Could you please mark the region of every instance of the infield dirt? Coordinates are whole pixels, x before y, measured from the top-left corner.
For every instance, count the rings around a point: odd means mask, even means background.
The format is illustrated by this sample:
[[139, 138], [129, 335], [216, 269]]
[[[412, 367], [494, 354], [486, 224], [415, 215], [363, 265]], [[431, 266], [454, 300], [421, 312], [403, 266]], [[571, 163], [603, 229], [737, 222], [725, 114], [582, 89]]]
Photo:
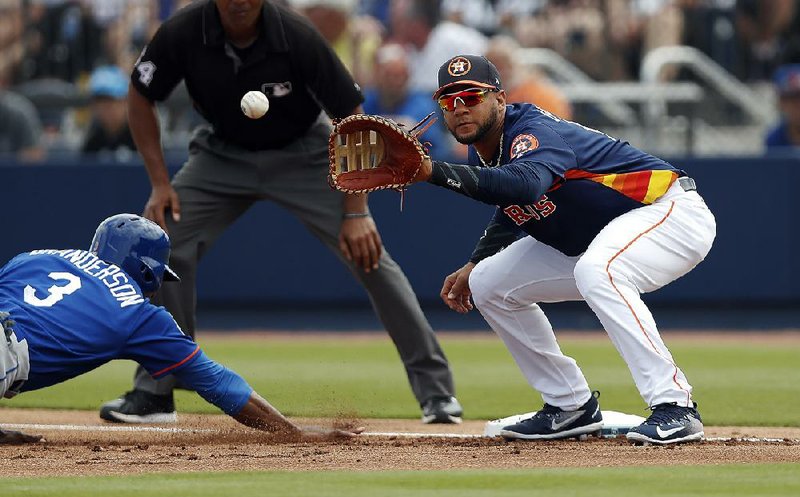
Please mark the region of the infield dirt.
[[[585, 441], [513, 442], [488, 438], [450, 438], [390, 436], [360, 436], [353, 439], [310, 443], [284, 442], [266, 434], [245, 428], [224, 415], [181, 415], [178, 424], [173, 427], [196, 431], [173, 433], [131, 431], [127, 432], [28, 428], [25, 432], [45, 435], [46, 441], [26, 446], [0, 446], [0, 475], [7, 477], [19, 476], [100, 475], [168, 472], [262, 470], [442, 470], [446, 469], [568, 467], [800, 462], [800, 428], [706, 427], [706, 437], [760, 438], [783, 439], [779, 441], [715, 441], [664, 447], [631, 445], [623, 439], [590, 439]], [[366, 420], [293, 419], [303, 425], [331, 426], [345, 422], [364, 426], [368, 432], [481, 434], [484, 424], [480, 421], [468, 421], [460, 425], [424, 425], [417, 420], [370, 419]], [[95, 411], [74, 411], [2, 409], [3, 424], [28, 423], [46, 425], [120, 426], [101, 423]]]

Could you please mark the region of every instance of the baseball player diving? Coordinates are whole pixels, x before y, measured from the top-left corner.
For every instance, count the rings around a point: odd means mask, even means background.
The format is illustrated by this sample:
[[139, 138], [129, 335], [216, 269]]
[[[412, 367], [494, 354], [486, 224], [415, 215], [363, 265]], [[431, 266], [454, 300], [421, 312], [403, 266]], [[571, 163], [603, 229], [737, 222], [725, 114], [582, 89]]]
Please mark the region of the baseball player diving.
[[[178, 280], [177, 276], [167, 265], [171, 245], [166, 233], [154, 222], [133, 214], [119, 214], [104, 220], [97, 229], [89, 250], [36, 250], [18, 255], [0, 270], [0, 397], [10, 398], [19, 393], [51, 386], [92, 370], [114, 359], [130, 359], [138, 362], [155, 378], [171, 373], [202, 397], [241, 423], [257, 429], [289, 435], [299, 439], [312, 439], [327, 436], [351, 436], [358, 432], [299, 427], [291, 422], [250, 387], [238, 374], [208, 358], [195, 342], [183, 333], [167, 311], [150, 303], [149, 299], [165, 280]], [[37, 441], [42, 437], [0, 430], [0, 443], [21, 443]]]
[[467, 264], [446, 278], [440, 295], [451, 309], [464, 313], [473, 308], [470, 299], [507, 346], [530, 385], [541, 393], [545, 404], [533, 417], [503, 429], [502, 436], [517, 439], [555, 439], [597, 432], [603, 425], [597, 398], [575, 361], [561, 352], [552, 327], [538, 303], [585, 300], [593, 310], [629, 368], [639, 392], [652, 411], [648, 419], [626, 435], [632, 441], [662, 444], [700, 440], [704, 435], [702, 421], [692, 397], [692, 386], [669, 352], [640, 293], [655, 291], [692, 270], [708, 254], [716, 234], [715, 219], [685, 172], [616, 138], [573, 122], [562, 120], [529, 103], [507, 104], [497, 69], [484, 57], [463, 54], [446, 61], [438, 71], [439, 88], [433, 96], [440, 105], [447, 127], [459, 142], [470, 145], [467, 165], [425, 160], [418, 178], [498, 207]]

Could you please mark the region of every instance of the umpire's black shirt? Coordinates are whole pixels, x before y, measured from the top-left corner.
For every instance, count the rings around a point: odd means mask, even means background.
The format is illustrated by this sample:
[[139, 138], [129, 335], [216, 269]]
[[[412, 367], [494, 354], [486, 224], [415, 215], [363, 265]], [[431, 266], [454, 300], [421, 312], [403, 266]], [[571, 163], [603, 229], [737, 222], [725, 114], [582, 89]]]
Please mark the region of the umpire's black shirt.
[[[322, 107], [330, 117], [345, 117], [364, 100], [359, 87], [327, 43], [309, 22], [297, 13], [266, 1], [262, 10], [260, 35], [252, 45], [244, 49], [236, 48], [226, 40], [218, 11], [213, 0], [192, 3], [163, 23], [137, 60], [131, 78], [133, 86], [150, 101], [165, 100], [181, 79], [185, 79], [188, 91], [197, 109], [213, 127], [216, 135], [227, 141], [251, 150], [279, 148], [304, 134], [317, 118]], [[270, 98], [269, 112], [260, 119], [249, 119], [240, 110], [240, 98], [249, 90], [261, 90]]]

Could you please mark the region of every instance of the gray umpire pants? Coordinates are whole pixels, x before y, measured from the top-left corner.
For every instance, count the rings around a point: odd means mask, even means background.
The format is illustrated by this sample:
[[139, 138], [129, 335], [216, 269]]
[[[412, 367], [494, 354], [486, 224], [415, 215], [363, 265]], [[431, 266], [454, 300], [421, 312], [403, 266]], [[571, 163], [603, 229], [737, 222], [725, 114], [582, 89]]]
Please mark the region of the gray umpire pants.
[[[270, 200], [287, 209], [346, 264], [368, 293], [373, 307], [394, 343], [405, 367], [412, 391], [420, 404], [432, 397], [454, 395], [454, 387], [449, 365], [405, 275], [384, 248], [377, 269], [368, 273], [348, 262], [337, 247], [343, 212], [343, 194], [330, 188], [327, 183], [328, 161], [327, 139], [331, 128], [320, 121], [303, 137], [281, 149], [260, 151], [248, 151], [222, 141], [206, 128], [196, 130], [189, 146], [189, 159], [172, 180], [181, 202], [181, 222], [175, 223], [167, 216], [169, 234], [172, 244], [170, 265], [181, 278], [181, 283], [169, 282], [163, 285], [153, 303], [166, 306], [185, 333], [195, 337], [196, 269], [200, 259], [227, 227], [259, 200]], [[140, 366], [135, 375], [134, 388], [161, 395], [170, 393], [175, 386], [174, 376], [155, 381]]]

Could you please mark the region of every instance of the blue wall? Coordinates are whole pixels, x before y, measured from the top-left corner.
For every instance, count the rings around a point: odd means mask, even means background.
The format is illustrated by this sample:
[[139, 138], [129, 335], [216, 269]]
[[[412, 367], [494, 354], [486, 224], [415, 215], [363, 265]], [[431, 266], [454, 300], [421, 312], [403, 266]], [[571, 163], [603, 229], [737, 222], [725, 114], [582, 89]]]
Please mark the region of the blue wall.
[[[800, 162], [797, 158], [679, 159], [672, 162], [688, 171], [717, 218], [719, 235], [709, 256], [694, 272], [652, 295], [648, 301], [665, 304], [693, 303], [698, 305], [743, 302], [755, 304], [800, 303], [800, 262], [795, 256], [800, 240], [798, 206], [793, 194], [800, 184]], [[366, 295], [337, 260], [292, 217], [269, 203], [259, 204], [238, 221], [210, 251], [200, 269], [198, 298], [205, 303], [221, 304], [278, 303], [366, 303]], [[140, 212], [149, 194], [149, 185], [142, 165], [66, 164], [27, 166], [12, 165], [0, 167], [2, 190], [0, 264], [20, 252], [38, 248], [87, 247], [96, 224], [106, 216], [120, 212]], [[463, 264], [492, 213], [492, 208], [429, 185], [417, 185], [406, 192], [404, 211], [400, 212], [400, 195], [394, 191], [372, 194], [370, 204], [387, 248], [404, 269], [422, 301], [436, 301], [444, 276]]]

